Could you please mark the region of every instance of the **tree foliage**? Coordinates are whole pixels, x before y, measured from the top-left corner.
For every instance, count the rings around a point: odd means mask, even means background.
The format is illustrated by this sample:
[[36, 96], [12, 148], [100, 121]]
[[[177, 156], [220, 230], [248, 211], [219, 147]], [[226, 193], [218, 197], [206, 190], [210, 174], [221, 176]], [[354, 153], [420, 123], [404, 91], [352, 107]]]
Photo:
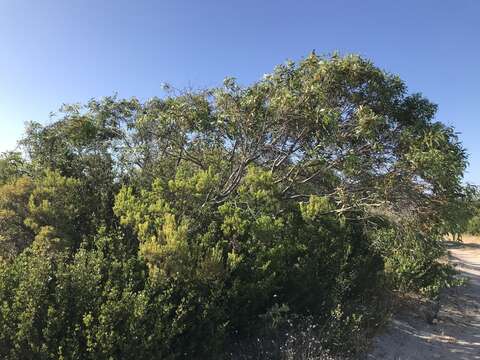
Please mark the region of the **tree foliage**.
[[164, 97], [147, 100], [107, 98], [64, 107], [51, 125], [29, 124], [21, 146], [25, 158], [14, 152], [0, 158], [0, 354], [5, 358], [85, 359], [138, 358], [211, 358], [239, 339], [248, 339], [258, 333], [270, 315], [282, 311], [292, 316], [309, 316], [322, 327], [325, 345], [336, 350], [351, 351], [352, 333], [375, 319], [375, 301], [386, 287], [434, 294], [451, 279], [449, 268], [436, 262], [444, 254], [443, 235], [457, 230], [455, 217], [467, 197], [461, 181], [467, 157], [453, 129], [433, 120], [437, 107], [419, 94], [408, 94], [405, 83], [357, 55], [322, 57], [312, 54], [298, 63], [288, 62], [250, 86], [242, 87], [232, 78], [227, 78], [222, 87], [193, 92], [170, 92]]

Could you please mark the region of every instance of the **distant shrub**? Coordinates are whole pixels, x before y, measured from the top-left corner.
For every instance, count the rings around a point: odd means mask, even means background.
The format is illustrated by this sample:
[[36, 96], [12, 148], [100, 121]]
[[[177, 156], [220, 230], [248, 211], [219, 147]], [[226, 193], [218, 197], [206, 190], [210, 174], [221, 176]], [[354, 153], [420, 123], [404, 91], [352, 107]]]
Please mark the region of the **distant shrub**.
[[467, 225], [467, 231], [469, 234], [476, 235], [480, 235], [480, 210], [477, 210], [474, 214], [470, 219]]

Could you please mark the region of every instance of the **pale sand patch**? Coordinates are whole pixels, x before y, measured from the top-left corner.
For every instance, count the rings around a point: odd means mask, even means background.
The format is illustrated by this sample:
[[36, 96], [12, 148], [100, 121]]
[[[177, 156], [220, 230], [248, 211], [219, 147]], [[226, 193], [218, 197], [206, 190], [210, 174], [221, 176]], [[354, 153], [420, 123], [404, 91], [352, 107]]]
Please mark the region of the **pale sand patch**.
[[423, 318], [419, 309], [412, 309], [400, 312], [383, 333], [375, 338], [373, 344], [373, 351], [367, 355], [367, 359], [404, 360], [425, 360], [429, 359], [462, 360], [480, 359], [480, 237], [463, 235], [463, 243], [450, 246], [449, 253], [449, 259], [469, 281], [465, 286], [445, 291], [441, 298], [441, 307], [436, 324], [430, 325]]

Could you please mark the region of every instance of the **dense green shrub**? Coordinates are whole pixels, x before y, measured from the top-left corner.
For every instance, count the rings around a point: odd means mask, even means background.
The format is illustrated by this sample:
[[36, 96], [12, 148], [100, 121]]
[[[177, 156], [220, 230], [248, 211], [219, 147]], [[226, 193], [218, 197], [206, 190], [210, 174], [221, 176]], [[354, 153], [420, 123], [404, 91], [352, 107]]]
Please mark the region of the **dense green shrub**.
[[222, 322], [225, 318], [219, 293], [210, 287], [176, 278], [160, 283], [153, 283], [148, 279], [146, 265], [125, 248], [122, 237], [109, 238], [98, 238], [94, 249], [81, 248], [70, 263], [60, 260], [53, 262], [27, 250], [17, 257], [9, 267], [2, 268], [0, 296], [3, 302], [1, 313], [2, 333], [0, 337], [0, 355], [6, 359], [56, 359], [60, 358], [101, 359], [173, 358], [206, 355], [214, 348], [219, 348], [223, 338]]
[[478, 201], [474, 204], [474, 208], [473, 213], [468, 219], [467, 228], [466, 227], [466, 232], [473, 235], [480, 235], [480, 205]]

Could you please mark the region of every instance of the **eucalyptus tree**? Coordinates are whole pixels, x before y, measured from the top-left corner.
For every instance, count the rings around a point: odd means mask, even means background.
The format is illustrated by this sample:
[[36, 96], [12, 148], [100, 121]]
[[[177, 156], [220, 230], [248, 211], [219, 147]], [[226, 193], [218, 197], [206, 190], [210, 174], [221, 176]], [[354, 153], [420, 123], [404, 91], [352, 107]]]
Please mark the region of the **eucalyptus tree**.
[[205, 197], [202, 206], [221, 204], [234, 194], [246, 174], [249, 165], [255, 165], [271, 173], [272, 181], [281, 186], [281, 195], [285, 200], [307, 201], [311, 195], [325, 197], [336, 205], [332, 212], [339, 214], [364, 210], [366, 214], [415, 219], [429, 228], [442, 221], [442, 213], [449, 202], [462, 194], [461, 178], [466, 165], [466, 154], [453, 129], [433, 120], [437, 107], [419, 94], [408, 94], [406, 86], [400, 79], [377, 68], [372, 63], [357, 56], [323, 58], [312, 54], [298, 64], [291, 62], [278, 67], [260, 81], [248, 87], [240, 87], [231, 77], [225, 80], [224, 87], [200, 92], [189, 92], [147, 102], [134, 125], [140, 144], [142, 170], [157, 168], [156, 176], [171, 178], [182, 164], [188, 164], [189, 168], [204, 171], [210, 168], [217, 174], [218, 180]]

